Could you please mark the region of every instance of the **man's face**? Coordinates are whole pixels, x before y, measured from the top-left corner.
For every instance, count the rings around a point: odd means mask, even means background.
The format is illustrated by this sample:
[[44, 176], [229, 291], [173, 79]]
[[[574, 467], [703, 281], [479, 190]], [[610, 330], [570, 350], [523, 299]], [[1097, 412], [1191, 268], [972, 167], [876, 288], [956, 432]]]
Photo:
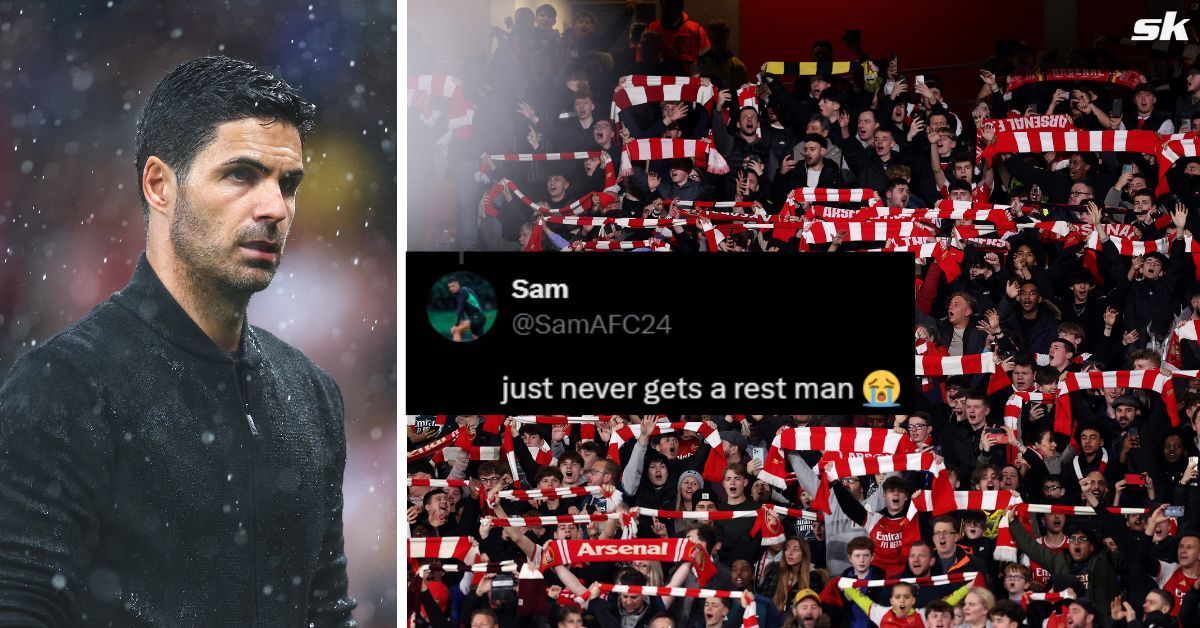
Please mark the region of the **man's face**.
[[738, 559], [733, 562], [731, 569], [731, 576], [735, 589], [739, 590], [743, 590], [749, 587], [753, 580], [753, 570], [750, 563], [743, 559]]
[[1200, 540], [1193, 536], [1188, 536], [1180, 539], [1177, 552], [1178, 554], [1178, 562], [1181, 568], [1190, 568], [1195, 566], [1200, 560]]
[[[989, 468], [983, 471], [979, 480], [980, 490], [997, 490], [999, 487], [1000, 479], [995, 469]], [[968, 531], [968, 538], [977, 538], [979, 537], [970, 535], [968, 525], [974, 521], [966, 521], [964, 524], [964, 531]], [[979, 534], [982, 534], [982, 526], [978, 530]]]
[[886, 130], [877, 129], [874, 135], [874, 141], [875, 151], [878, 156], [882, 157], [890, 155], [895, 142], [891, 132]]
[[1060, 371], [1069, 363], [1070, 359], [1073, 355], [1065, 346], [1062, 342], [1055, 341], [1051, 343], [1049, 349], [1050, 365], [1060, 370]]
[[620, 603], [622, 607], [627, 614], [636, 614], [641, 610], [644, 603], [642, 595], [620, 594]]
[[648, 468], [648, 473], [651, 484], [655, 486], [662, 486], [666, 484], [668, 473], [667, 465], [659, 461], [651, 462]]
[[834, 100], [823, 98], [817, 104], [822, 115], [828, 118], [832, 119], [837, 117], [841, 108], [840, 104]]
[[1152, 592], [1147, 594], [1143, 604], [1142, 610], [1144, 615], [1148, 615], [1155, 612], [1169, 613], [1166, 599], [1160, 594]]
[[173, 250], [188, 277], [204, 286], [245, 295], [265, 289], [270, 283], [282, 259], [286, 240], [295, 214], [297, 189], [303, 174], [302, 148], [299, 133], [293, 125], [249, 118], [220, 124], [213, 141], [197, 154], [188, 172], [179, 182], [178, 197], [170, 210], [169, 238]]
[[819, 97], [822, 92], [829, 88], [830, 84], [828, 81], [820, 78], [815, 78], [810, 81], [810, 93], [815, 97]]
[[1134, 98], [1138, 113], [1142, 115], [1147, 115], [1151, 113], [1156, 102], [1156, 96], [1151, 92], [1147, 92], [1143, 91], [1138, 93]]
[[688, 175], [688, 171], [676, 168], [672, 168], [669, 173], [671, 181], [677, 185], [682, 185], [687, 181]]
[[954, 168], [953, 173], [955, 178], [968, 183], [972, 182], [974, 174], [974, 167], [972, 163], [968, 161], [959, 161], [954, 163]]
[[[1049, 498], [1062, 498], [1065, 494], [1065, 488], [1060, 480], [1050, 480], [1043, 484], [1043, 495]], [[1051, 519], [1047, 518], [1047, 522]]]
[[952, 524], [944, 522], [940, 522], [934, 525], [933, 534], [933, 540], [935, 549], [939, 556], [948, 557], [956, 552], [956, 547], [959, 536], [957, 531]]
[[556, 477], [548, 474], [538, 481], [538, 489], [544, 489], [561, 488], [561, 481]]
[[755, 133], [759, 124], [759, 120], [758, 113], [752, 109], [748, 108], [741, 111], [738, 120], [738, 128], [741, 133], [745, 135], [751, 135]]
[[614, 131], [611, 123], [607, 121], [602, 122], [597, 122], [593, 127], [593, 137], [596, 143], [601, 146], [606, 147], [610, 145], [614, 137]]
[[574, 110], [578, 118], [583, 119], [587, 119], [591, 117], [595, 107], [591, 97], [587, 98], [577, 98], [574, 102]]
[[477, 614], [471, 620], [471, 628], [497, 628], [497, 624], [488, 616], [483, 614]]
[[705, 625], [709, 627], [722, 625], [727, 614], [728, 610], [722, 601], [717, 598], [706, 598], [704, 606]]
[[943, 131], [937, 135], [935, 145], [939, 154], [944, 157], [950, 154], [956, 145], [956, 142], [952, 134], [947, 131]]
[[1146, 257], [1143, 262], [1141, 273], [1144, 278], [1153, 280], [1159, 278], [1162, 274], [1163, 267], [1159, 259], [1152, 257]]
[[1023, 312], [1027, 314], [1033, 313], [1038, 307], [1041, 301], [1039, 292], [1036, 286], [1030, 283], [1022, 286], [1019, 291], [1018, 296], [1018, 301]]
[[1073, 560], [1077, 561], [1083, 561], [1088, 559], [1091, 555], [1094, 549], [1090, 540], [1088, 540], [1087, 536], [1079, 532], [1075, 532], [1068, 537], [1068, 550]]
[[447, 286], [448, 290], [453, 294], [457, 294], [461, 287], [458, 281], [450, 281]]
[[678, 456], [680, 445], [679, 439], [673, 434], [669, 434], [661, 437], [658, 443], [657, 450], [669, 459], [673, 459]]
[[863, 549], [856, 549], [849, 556], [849, 562], [856, 572], [861, 573], [866, 572], [869, 567], [873, 557], [873, 552]]
[[1031, 365], [1018, 365], [1013, 368], [1011, 374], [1014, 387], [1018, 391], [1028, 391], [1033, 385], [1033, 369]]
[[865, 110], [859, 114], [857, 121], [857, 134], [859, 139], [863, 141], [871, 141], [875, 131], [879, 126], [878, 122], [873, 111], [869, 110]]
[[1090, 283], [1082, 281], [1074, 283], [1071, 287], [1072, 293], [1078, 303], [1086, 301], [1092, 288]]
[[885, 507], [892, 513], [899, 512], [909, 498], [906, 492], [898, 488], [891, 488], [884, 492], [885, 502]]
[[1150, 213], [1154, 208], [1154, 204], [1151, 196], [1144, 194], [1136, 196], [1133, 201], [1134, 210], [1142, 217], [1149, 219]]
[[572, 485], [581, 477], [582, 467], [578, 461], [570, 458], [559, 462], [559, 469], [563, 476], [565, 482]]
[[933, 563], [933, 558], [931, 549], [923, 545], [911, 547], [908, 559], [908, 566], [914, 575], [919, 577], [925, 575], [931, 567]]
[[959, 326], [967, 323], [972, 313], [971, 308], [967, 301], [960, 296], [955, 296], [950, 301], [948, 305], [948, 319], [951, 324], [955, 326]]
[[556, 22], [556, 15], [546, 11], [540, 11], [535, 14], [535, 19], [534, 24], [536, 28], [543, 29], [549, 29], [553, 28]]
[[449, 512], [449, 504], [445, 494], [439, 494], [431, 496], [425, 507], [427, 515], [432, 518], [445, 518]]
[[1067, 616], [1067, 624], [1068, 628], [1092, 628], [1092, 622], [1094, 615], [1088, 613], [1081, 605], [1073, 604], [1068, 607]]
[[991, 615], [991, 621], [993, 628], [1019, 628], [1020, 624], [1012, 620], [1008, 617], [1004, 615]]
[[795, 615], [801, 628], [814, 628], [821, 617], [823, 612], [822, 606], [815, 600], [810, 597], [804, 599], [793, 607]]
[[816, 167], [821, 161], [823, 157], [823, 147], [819, 144], [815, 142], [805, 142], [803, 145], [803, 154], [807, 167]]
[[574, 32], [580, 37], [585, 37], [594, 31], [595, 24], [594, 19], [590, 16], [584, 15], [576, 19], [574, 23]]
[[977, 428], [985, 423], [989, 410], [987, 403], [983, 400], [977, 399], [967, 399], [964, 404], [967, 421], [972, 427]]
[[[968, 520], [963, 522], [963, 530], [965, 538], [973, 540], [980, 538], [984, 532], [984, 527], [981, 522], [974, 520]], [[981, 490], [995, 490], [993, 489], [984, 489], [981, 481]]]
[[1103, 444], [1103, 440], [1099, 432], [1091, 429], [1085, 429], [1080, 433], [1079, 441], [1083, 452], [1089, 455], [1095, 454]]
[[551, 198], [556, 199], [560, 199], [564, 196], [569, 185], [564, 176], [558, 175], [553, 175], [547, 178], [547, 190]]
[[1136, 419], [1137, 413], [1137, 409], [1131, 406], [1123, 405], [1114, 409], [1114, 418], [1123, 430], [1127, 428]]
[[905, 184], [898, 184], [890, 191], [886, 193], [888, 205], [892, 207], [906, 207], [909, 200], [909, 187]]
[[[1085, 179], [1090, 168], [1084, 159], [1080, 155], [1076, 154], [1070, 157], [1068, 163], [1068, 169], [1070, 177], [1072, 181], [1081, 181]], [[1081, 201], [1077, 200], [1072, 203], [1080, 203]], [[1072, 191], [1073, 193], [1076, 189], [1073, 185]]]
[[583, 624], [582, 614], [577, 613], [570, 613], [563, 620], [558, 622], [558, 628], [582, 628]]
[[748, 482], [745, 478], [733, 471], [726, 471], [723, 481], [723, 485], [729, 499], [741, 498], [743, 495]]
[[927, 613], [926, 620], [927, 628], [951, 628], [953, 624], [954, 616], [950, 613], [934, 611]]

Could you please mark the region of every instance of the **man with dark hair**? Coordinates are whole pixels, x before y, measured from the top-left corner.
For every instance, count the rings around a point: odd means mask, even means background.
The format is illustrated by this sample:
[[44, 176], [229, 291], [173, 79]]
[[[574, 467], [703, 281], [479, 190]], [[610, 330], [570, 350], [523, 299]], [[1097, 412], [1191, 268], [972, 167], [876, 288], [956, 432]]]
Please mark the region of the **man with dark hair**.
[[854, 139], [847, 140], [838, 138], [838, 133], [834, 135], [843, 151], [843, 155], [849, 167], [857, 177], [857, 186], [881, 191], [888, 186], [889, 178], [885, 172], [890, 165], [903, 164], [911, 167], [900, 152], [892, 151], [897, 145], [894, 131], [890, 128], [880, 126], [874, 130], [871, 143], [865, 147], [858, 141]]
[[137, 124], [136, 160], [147, 247], [126, 287], [53, 339], [22, 355], [0, 387], [0, 587], [0, 623], [27, 625], [352, 625], [342, 533], [342, 478], [345, 456], [342, 397], [332, 378], [297, 350], [245, 320], [250, 296], [268, 287], [278, 267], [295, 214], [296, 192], [305, 170], [303, 138], [313, 123], [313, 109], [287, 83], [248, 63], [224, 57], [204, 57], [174, 67], [151, 92]]
[[866, 529], [874, 548], [872, 565], [879, 568], [889, 577], [897, 575], [905, 568], [909, 546], [921, 537], [916, 518], [907, 516], [911, 488], [901, 475], [892, 475], [883, 482], [881, 489], [884, 496], [884, 506], [876, 512], [868, 512], [858, 500], [840, 483], [832, 483], [832, 489], [842, 509], [852, 521]]
[[1121, 122], [1120, 128], [1124, 130], [1149, 130], [1161, 135], [1172, 135], [1175, 131], [1175, 125], [1169, 114], [1156, 109], [1157, 97], [1153, 87], [1148, 83], [1142, 83], [1133, 90], [1132, 99], [1135, 106], [1127, 111]]
[[844, 184], [839, 166], [825, 156], [828, 151], [826, 138], [818, 134], [810, 133], [802, 137], [803, 164], [798, 164], [789, 154], [780, 165], [779, 173], [772, 185], [772, 198], [777, 206], [782, 206], [787, 194], [798, 187], [838, 188]]

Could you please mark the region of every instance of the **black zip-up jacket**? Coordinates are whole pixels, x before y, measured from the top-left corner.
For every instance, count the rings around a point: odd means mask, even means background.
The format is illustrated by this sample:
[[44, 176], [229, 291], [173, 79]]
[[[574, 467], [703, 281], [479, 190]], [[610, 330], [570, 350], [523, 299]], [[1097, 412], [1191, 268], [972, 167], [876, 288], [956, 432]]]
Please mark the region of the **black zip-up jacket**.
[[0, 386], [0, 625], [43, 626], [353, 626], [342, 534], [342, 479], [345, 457], [342, 396], [333, 380], [302, 353], [261, 329], [245, 326], [237, 359], [217, 348], [172, 297], [142, 255], [129, 285], [65, 330], [21, 357]]

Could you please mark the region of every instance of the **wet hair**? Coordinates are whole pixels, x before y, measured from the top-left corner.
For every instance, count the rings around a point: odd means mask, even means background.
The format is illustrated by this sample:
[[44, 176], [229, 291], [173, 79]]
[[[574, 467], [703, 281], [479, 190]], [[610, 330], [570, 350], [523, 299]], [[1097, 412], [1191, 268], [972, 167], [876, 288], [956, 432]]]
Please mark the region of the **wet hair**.
[[248, 118], [261, 118], [293, 125], [298, 130], [302, 141], [314, 125], [315, 106], [302, 100], [294, 88], [281, 79], [250, 63], [222, 56], [209, 56], [195, 59], [177, 66], [168, 72], [154, 88], [141, 112], [136, 127], [135, 153], [139, 192], [144, 220], [148, 220], [149, 204], [142, 190], [141, 177], [149, 157], [156, 156], [173, 170], [180, 184], [185, 180], [196, 156], [213, 141], [221, 124]]

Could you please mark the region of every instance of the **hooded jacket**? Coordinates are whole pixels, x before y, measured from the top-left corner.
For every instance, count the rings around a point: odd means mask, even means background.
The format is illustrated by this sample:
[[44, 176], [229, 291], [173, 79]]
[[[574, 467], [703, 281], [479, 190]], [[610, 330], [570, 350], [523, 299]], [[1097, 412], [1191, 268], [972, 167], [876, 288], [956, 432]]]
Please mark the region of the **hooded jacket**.
[[342, 398], [334, 381], [302, 353], [261, 329], [243, 326], [240, 355], [232, 357], [216, 346], [172, 297], [142, 255], [129, 285], [47, 342], [23, 355], [0, 386], [0, 624], [47, 626], [351, 626], [354, 601], [348, 595], [342, 529], [342, 476], [345, 459]]

